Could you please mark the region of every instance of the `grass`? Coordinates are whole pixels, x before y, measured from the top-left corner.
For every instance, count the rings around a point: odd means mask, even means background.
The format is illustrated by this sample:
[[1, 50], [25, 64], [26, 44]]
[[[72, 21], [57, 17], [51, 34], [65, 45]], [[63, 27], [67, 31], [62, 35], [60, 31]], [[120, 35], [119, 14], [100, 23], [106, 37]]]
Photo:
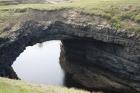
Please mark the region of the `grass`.
[[85, 91], [73, 89], [69, 89], [61, 87], [53, 86], [37, 85], [29, 84], [25, 82], [16, 80], [12, 80], [4, 78], [1, 78], [0, 76], [0, 93], [90, 93]]
[[80, 11], [92, 16], [98, 16], [102, 18], [107, 19], [110, 25], [115, 28], [118, 29], [125, 29], [132, 30], [133, 28], [134, 32], [136, 27], [136, 31], [140, 31], [140, 1], [138, 0], [73, 0], [73, 2], [72, 3], [68, 3], [52, 4], [26, 4], [8, 5], [1, 5], [0, 7], [0, 20], [6, 20], [5, 16], [3, 17], [1, 17], [1, 15], [7, 15], [8, 17], [8, 14], [12, 13], [13, 16], [20, 16], [17, 14], [22, 14], [14, 11], [19, 10], [23, 11], [26, 10], [30, 8], [32, 9], [45, 10], [57, 10], [65, 8], [77, 9], [80, 10]]

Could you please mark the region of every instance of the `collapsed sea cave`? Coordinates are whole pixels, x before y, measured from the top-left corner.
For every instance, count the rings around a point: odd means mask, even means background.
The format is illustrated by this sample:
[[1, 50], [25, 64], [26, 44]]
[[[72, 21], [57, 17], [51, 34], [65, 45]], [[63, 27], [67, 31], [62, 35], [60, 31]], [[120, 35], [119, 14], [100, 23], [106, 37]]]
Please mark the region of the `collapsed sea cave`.
[[[43, 25], [38, 22], [30, 20], [26, 22], [15, 32], [8, 38], [4, 38], [0, 39], [0, 76], [7, 77], [14, 79], [18, 79], [17, 75], [11, 67], [15, 59], [24, 51], [27, 46], [31, 46], [35, 44], [51, 40], [61, 40], [62, 44], [61, 48], [60, 61], [61, 66], [64, 70], [67, 75], [67, 80], [71, 79], [78, 84], [74, 87], [83, 87], [89, 90], [101, 90], [105, 92], [116, 93], [140, 93], [140, 71], [139, 73], [140, 67], [139, 63], [140, 59], [140, 43], [136, 41], [136, 37], [129, 37], [129, 33], [123, 32], [117, 32], [116, 30], [109, 28], [105, 28], [95, 27], [90, 25], [84, 26], [71, 24], [67, 24], [63, 22], [57, 21], [52, 24], [48, 25], [47, 27]], [[68, 87], [73, 87], [71, 86], [68, 85]]]

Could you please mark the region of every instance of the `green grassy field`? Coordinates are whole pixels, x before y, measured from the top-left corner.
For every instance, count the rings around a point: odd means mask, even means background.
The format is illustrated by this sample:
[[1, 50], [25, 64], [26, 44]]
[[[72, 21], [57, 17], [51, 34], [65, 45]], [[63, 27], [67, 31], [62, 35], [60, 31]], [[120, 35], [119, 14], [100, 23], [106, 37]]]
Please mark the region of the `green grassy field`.
[[[50, 4], [26, 4], [8, 5], [1, 5], [0, 8], [0, 22], [2, 22], [11, 17], [7, 17], [12, 13], [15, 12], [12, 17], [16, 17], [20, 16], [23, 12], [24, 11], [30, 8], [32, 9], [47, 10], [57, 10], [67, 8], [73, 9], [77, 9], [89, 15], [99, 16], [102, 18], [103, 18], [107, 19], [110, 24], [114, 27], [118, 29], [121, 28], [130, 30], [135, 31], [140, 31], [140, 1], [138, 0], [73, 0], [73, 2], [72, 3], [68, 3]], [[18, 10], [19, 12], [16, 11]]]
[[29, 84], [25, 82], [16, 80], [12, 80], [4, 78], [1, 78], [0, 76], [0, 93], [90, 93], [85, 91], [73, 89], [69, 89], [62, 87], [53, 86], [37, 85]]

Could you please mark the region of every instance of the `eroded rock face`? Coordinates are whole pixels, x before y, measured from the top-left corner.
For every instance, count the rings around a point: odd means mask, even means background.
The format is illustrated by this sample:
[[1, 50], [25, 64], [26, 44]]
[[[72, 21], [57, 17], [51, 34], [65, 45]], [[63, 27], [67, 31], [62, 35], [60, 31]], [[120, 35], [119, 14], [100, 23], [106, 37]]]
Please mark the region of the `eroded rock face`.
[[108, 92], [115, 93], [115, 92], [120, 93], [139, 93], [139, 82], [139, 64], [136, 64], [139, 62], [133, 62], [123, 56], [128, 56], [124, 46], [119, 45], [110, 43], [105, 43], [101, 41], [99, 41], [87, 39], [81, 40], [64, 40], [63, 43], [62, 51], [61, 56], [61, 65], [65, 72], [71, 74], [72, 79], [84, 86], [88, 89], [90, 90], [94, 89], [99, 90], [101, 89], [108, 93]]
[[18, 78], [12, 67], [5, 65], [0, 65], [0, 75], [1, 77], [5, 77], [13, 79], [18, 79]]
[[16, 75], [8, 73], [13, 70], [6, 71], [8, 66], [11, 70], [11, 66], [16, 58], [23, 52], [26, 46], [30, 46], [40, 42], [43, 42], [49, 40], [61, 40], [63, 44], [61, 59], [61, 64], [66, 73], [70, 74], [70, 75], [75, 81], [88, 89], [93, 90], [93, 89], [100, 90], [117, 92], [122, 93], [139, 93], [140, 91], [140, 35], [126, 31], [118, 31], [112, 28], [104, 26], [92, 24], [86, 24], [94, 21], [95, 20], [90, 21], [92, 18], [76, 11], [69, 10], [67, 11], [64, 10], [60, 11], [48, 11], [50, 12], [42, 11], [32, 11], [34, 16], [30, 16], [30, 21], [29, 18], [23, 22], [13, 31], [12, 26], [7, 35], [0, 37], [0, 75], [5, 76], [11, 78], [16, 77]]

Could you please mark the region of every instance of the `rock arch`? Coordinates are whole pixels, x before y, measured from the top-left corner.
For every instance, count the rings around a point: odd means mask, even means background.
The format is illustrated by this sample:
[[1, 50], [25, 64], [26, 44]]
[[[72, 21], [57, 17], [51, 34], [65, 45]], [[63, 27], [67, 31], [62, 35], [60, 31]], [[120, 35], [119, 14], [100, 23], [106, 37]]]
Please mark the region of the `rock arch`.
[[0, 38], [0, 76], [6, 76], [12, 78], [16, 78], [16, 73], [10, 74], [8, 73], [12, 72], [11, 66], [16, 58], [22, 52], [23, 52], [26, 46], [31, 46], [37, 43], [46, 41], [51, 40], [61, 40], [63, 44], [62, 51], [60, 59], [61, 59], [61, 64], [64, 70], [68, 73], [72, 74], [73, 78], [86, 87], [90, 89], [106, 90], [126, 93], [139, 93], [140, 91], [140, 54], [140, 39], [135, 35], [129, 32], [125, 31], [118, 31], [114, 29], [106, 27], [89, 25], [81, 25], [69, 23], [66, 23], [62, 21], [56, 21], [50, 24], [45, 25], [33, 20], [29, 20], [22, 24], [22, 26], [15, 32], [11, 34], [10, 38]]

